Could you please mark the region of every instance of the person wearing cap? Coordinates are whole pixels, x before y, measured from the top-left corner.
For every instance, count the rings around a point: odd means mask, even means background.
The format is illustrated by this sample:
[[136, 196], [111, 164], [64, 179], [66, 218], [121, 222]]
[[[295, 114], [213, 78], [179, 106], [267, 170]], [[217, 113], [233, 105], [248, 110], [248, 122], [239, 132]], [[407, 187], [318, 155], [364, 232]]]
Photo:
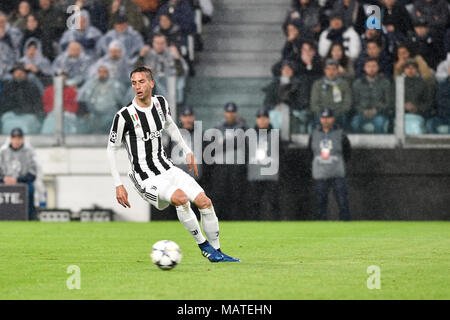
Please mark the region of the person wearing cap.
[[96, 50], [97, 56], [101, 57], [107, 54], [109, 50], [110, 43], [114, 41], [119, 41], [121, 44], [123, 49], [123, 54], [126, 58], [130, 64], [134, 64], [138, 58], [139, 52], [144, 45], [144, 41], [142, 35], [137, 31], [130, 25], [128, 23], [128, 18], [123, 15], [119, 15], [115, 17], [114, 24], [114, 28], [110, 30], [104, 35], [100, 39], [97, 43]]
[[410, 31], [408, 35], [407, 39], [413, 46], [418, 54], [422, 56], [430, 67], [435, 70], [439, 62], [444, 59], [446, 53], [443, 49], [443, 45], [442, 36], [439, 36], [436, 31], [430, 28], [430, 23], [426, 19], [422, 18], [418, 18], [414, 23], [414, 30]]
[[[241, 141], [245, 141], [245, 132], [248, 128], [245, 120], [241, 119], [238, 114], [238, 106], [233, 102], [227, 102], [224, 107], [224, 114], [225, 120], [214, 128], [221, 131], [223, 138], [219, 141], [214, 141], [220, 145], [216, 149], [215, 159], [218, 160], [213, 166], [215, 180], [212, 186], [213, 196], [218, 204], [218, 211], [224, 220], [237, 219], [242, 216], [244, 208], [244, 197], [247, 183], [246, 179], [247, 169], [245, 160], [238, 162], [238, 154], [245, 155], [246, 145]], [[232, 163], [227, 162], [227, 157], [233, 159]], [[233, 150], [229, 147], [233, 145]]]
[[359, 36], [352, 26], [345, 27], [342, 16], [339, 12], [333, 12], [330, 16], [330, 26], [320, 34], [318, 45], [318, 51], [321, 57], [326, 57], [332, 44], [336, 42], [343, 44], [345, 51], [346, 56], [353, 60], [357, 59], [361, 51], [361, 41]]
[[30, 146], [24, 144], [24, 131], [18, 127], [11, 130], [10, 135], [10, 143], [3, 145], [0, 149], [0, 184], [13, 185], [19, 183], [23, 183], [28, 185], [29, 220], [34, 219], [34, 189], [33, 182], [35, 181], [37, 174], [37, 164], [34, 151]]
[[339, 73], [339, 63], [333, 59], [327, 59], [325, 63], [324, 72], [324, 76], [314, 82], [311, 90], [310, 109], [314, 116], [314, 123], [319, 124], [319, 114], [322, 109], [326, 107], [332, 109], [339, 125], [345, 129], [347, 124], [347, 113], [350, 111], [352, 102], [352, 94], [350, 86], [346, 80], [338, 75]]
[[425, 133], [425, 118], [427, 115], [433, 102], [434, 91], [424, 79], [419, 75], [417, 62], [413, 59], [407, 59], [404, 64], [403, 69], [403, 73], [405, 77], [404, 82], [404, 88], [405, 96], [404, 100], [405, 114], [405, 134], [421, 134]]
[[[273, 220], [280, 211], [279, 200], [279, 170], [274, 174], [264, 175], [262, 169], [270, 166], [279, 168], [279, 163], [281, 147], [281, 142], [278, 138], [278, 150], [271, 149], [272, 145], [272, 137], [271, 133], [273, 129], [269, 117], [269, 110], [264, 107], [257, 110], [254, 129], [256, 132], [256, 148], [248, 147], [248, 154], [249, 162], [247, 168], [247, 179], [249, 183], [247, 195], [248, 197], [246, 202], [248, 207], [246, 218], [250, 220]], [[275, 155], [276, 150], [279, 153]]]
[[13, 78], [4, 84], [2, 90], [2, 94], [0, 98], [0, 108], [1, 130], [2, 134], [9, 134], [12, 128], [22, 125], [26, 133], [33, 134], [39, 132], [40, 126], [40, 120], [43, 114], [40, 88], [35, 83], [27, 77], [27, 71], [23, 64], [15, 64], [11, 71]]
[[327, 220], [328, 198], [328, 194], [331, 187], [334, 191], [339, 210], [339, 219], [346, 221], [350, 220], [350, 216], [348, 200], [348, 190], [346, 180], [346, 162], [350, 161], [351, 153], [351, 147], [350, 142], [344, 131], [335, 125], [335, 118], [332, 108], [322, 108], [320, 115], [320, 124], [314, 129], [309, 138], [308, 147], [312, 155], [312, 175], [316, 197], [316, 202], [318, 213], [317, 219], [323, 220]]
[[365, 75], [359, 78], [353, 82], [353, 108], [356, 112], [351, 122], [352, 133], [386, 133], [389, 119], [393, 120], [394, 110], [394, 95], [391, 83], [387, 78], [379, 74], [379, 68], [377, 59], [370, 58], [365, 61], [364, 67]]

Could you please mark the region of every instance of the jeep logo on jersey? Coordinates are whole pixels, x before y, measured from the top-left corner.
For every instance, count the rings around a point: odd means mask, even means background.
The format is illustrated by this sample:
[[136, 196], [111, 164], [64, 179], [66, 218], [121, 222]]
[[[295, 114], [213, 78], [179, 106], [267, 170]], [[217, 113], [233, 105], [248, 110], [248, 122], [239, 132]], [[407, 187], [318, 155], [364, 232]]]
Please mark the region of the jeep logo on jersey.
[[146, 132], [146, 137], [143, 137], [142, 140], [144, 141], [153, 140], [153, 139], [161, 137], [162, 133], [162, 128], [161, 130], [150, 133], [151, 132]]
[[117, 137], [117, 133], [115, 131], [111, 131], [110, 137], [110, 141], [113, 143], [116, 143]]

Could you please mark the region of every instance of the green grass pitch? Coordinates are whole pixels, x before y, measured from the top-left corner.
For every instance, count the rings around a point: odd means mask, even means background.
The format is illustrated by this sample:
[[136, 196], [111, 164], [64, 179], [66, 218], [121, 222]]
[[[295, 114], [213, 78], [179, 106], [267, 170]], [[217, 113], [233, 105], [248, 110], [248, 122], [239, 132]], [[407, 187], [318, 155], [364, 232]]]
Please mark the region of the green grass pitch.
[[[144, 223], [78, 223], [0, 222], [0, 299], [237, 299], [241, 300], [254, 299], [450, 299], [450, 222], [221, 222], [221, 244], [224, 252], [242, 259], [243, 263], [211, 263], [203, 257], [189, 233], [176, 221]], [[178, 243], [183, 253], [182, 263], [170, 271], [162, 271], [152, 264], [149, 255], [153, 242], [167, 238]], [[81, 289], [69, 290], [66, 285], [69, 265], [77, 265], [81, 271]], [[381, 289], [367, 289], [367, 279], [371, 276], [366, 269], [373, 265], [380, 267]]]

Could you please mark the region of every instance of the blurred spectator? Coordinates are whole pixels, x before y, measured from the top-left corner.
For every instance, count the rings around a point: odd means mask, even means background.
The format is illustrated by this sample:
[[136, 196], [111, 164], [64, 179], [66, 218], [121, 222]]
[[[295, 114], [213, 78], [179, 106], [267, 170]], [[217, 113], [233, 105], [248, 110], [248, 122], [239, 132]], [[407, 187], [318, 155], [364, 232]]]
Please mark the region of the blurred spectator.
[[344, 25], [342, 16], [338, 13], [333, 13], [330, 17], [330, 27], [325, 30], [320, 34], [318, 51], [319, 51], [320, 56], [325, 57], [328, 53], [330, 48], [333, 43], [341, 43], [345, 49], [345, 55], [351, 59], [356, 59], [359, 55], [361, 51], [361, 43], [360, 38], [358, 34], [352, 26], [346, 27]]
[[21, 1], [18, 6], [17, 11], [12, 14], [8, 20], [10, 21], [11, 26], [18, 29], [22, 32], [24, 32], [26, 28], [26, 21], [27, 17], [31, 12], [31, 7], [29, 2], [27, 1]]
[[100, 38], [101, 38], [102, 34], [96, 27], [90, 25], [90, 18], [89, 14], [86, 10], [82, 10], [79, 14], [79, 29], [69, 29], [65, 31], [60, 40], [59, 43], [61, 51], [65, 51], [67, 47], [71, 42], [75, 41], [81, 44], [84, 50], [85, 54], [89, 56], [91, 59], [95, 58], [96, 52], [96, 45]]
[[286, 41], [284, 46], [282, 50], [282, 59], [289, 59], [293, 60], [300, 53], [302, 42], [308, 37], [303, 34], [303, 32], [301, 27], [301, 23], [300, 19], [291, 19], [285, 26]]
[[437, 33], [443, 33], [448, 24], [449, 20], [449, 12], [448, 3], [444, 0], [416, 0], [412, 3], [414, 4], [413, 8], [412, 17], [414, 23], [424, 20], [432, 30]]
[[324, 78], [315, 81], [311, 90], [311, 99], [310, 108], [314, 115], [314, 122], [319, 124], [319, 114], [322, 109], [326, 107], [332, 110], [340, 127], [344, 129], [346, 128], [347, 120], [347, 112], [351, 109], [352, 99], [352, 94], [350, 86], [346, 80], [338, 76], [339, 71], [339, 63], [332, 59], [328, 59], [325, 64], [324, 71]]
[[363, 7], [361, 3], [356, 0], [338, 0], [334, 2], [333, 9], [334, 12], [339, 12], [342, 16], [345, 27], [353, 26], [353, 27], [358, 34], [362, 34], [364, 32], [367, 18]]
[[365, 76], [357, 79], [353, 84], [353, 107], [356, 113], [351, 122], [352, 131], [355, 133], [386, 133], [389, 119], [392, 118], [394, 108], [393, 93], [391, 89], [391, 84], [389, 80], [379, 74], [379, 68], [377, 60], [373, 58], [369, 58], [364, 63]]
[[294, 9], [290, 12], [285, 20], [285, 26], [292, 19], [300, 19], [302, 28], [315, 39], [319, 39], [318, 38], [322, 29], [321, 22], [321, 10], [316, 1], [314, 0], [293, 0], [293, 7]]
[[129, 85], [130, 82], [129, 77], [131, 66], [128, 60], [124, 54], [125, 50], [122, 43], [118, 40], [113, 40], [115, 41], [110, 42], [108, 52], [93, 65], [89, 70], [89, 77], [96, 77], [98, 73], [99, 66], [103, 65], [107, 65], [110, 77], [119, 81], [124, 84]]
[[9, 132], [10, 136], [9, 142], [5, 143], [0, 149], [0, 184], [14, 185], [18, 183], [22, 183], [27, 184], [28, 190], [28, 217], [30, 221], [35, 219], [34, 210], [34, 186], [33, 184], [37, 175], [37, 166], [35, 152], [29, 144], [25, 144], [24, 137], [24, 132], [20, 127], [16, 127]]
[[79, 90], [77, 99], [80, 104], [84, 104], [89, 116], [86, 120], [89, 124], [89, 133], [107, 133], [110, 128], [110, 120], [122, 105], [122, 100], [125, 89], [124, 85], [116, 79], [111, 78], [107, 63], [97, 67], [97, 74], [95, 77], [91, 77]]
[[43, 82], [48, 82], [52, 74], [52, 69], [50, 61], [42, 55], [41, 44], [39, 40], [34, 38], [30, 38], [24, 45], [24, 49], [25, 53], [23, 57], [18, 61], [25, 66], [25, 69], [33, 74]]
[[20, 56], [20, 47], [23, 36], [22, 32], [17, 28], [13, 27], [9, 24], [8, 19], [5, 13], [0, 12], [0, 42], [2, 42], [9, 46], [13, 51], [17, 60]]
[[200, 8], [202, 15], [202, 23], [205, 24], [209, 23], [212, 19], [214, 8], [213, 4], [211, 0], [198, 0], [198, 7]]
[[[159, 17], [159, 23], [151, 31], [148, 37], [151, 43], [154, 34], [161, 34], [165, 35], [169, 46], [174, 45], [181, 51], [182, 46], [185, 46], [186, 44], [181, 34], [180, 27], [172, 21], [170, 15], [166, 14], [161, 14]], [[188, 50], [185, 47], [184, 50]]]
[[171, 16], [173, 22], [179, 25], [182, 35], [186, 36], [195, 32], [196, 31], [195, 18], [195, 13], [191, 5], [188, 0], [169, 0], [159, 8], [157, 15], [153, 23], [153, 27], [159, 23], [159, 16], [163, 14], [167, 14]]
[[288, 60], [284, 60], [281, 65], [281, 76], [273, 78], [272, 82], [266, 87], [262, 89], [265, 92], [264, 105], [268, 107], [273, 108], [281, 103], [287, 104], [290, 108], [300, 110], [307, 110], [309, 106], [309, 92], [310, 86], [306, 83], [295, 76], [295, 66], [294, 62]]
[[391, 78], [393, 73], [393, 66], [391, 56], [384, 51], [383, 51], [381, 46], [379, 42], [375, 40], [368, 40], [366, 50], [360, 57], [356, 62], [356, 76], [361, 78], [364, 74], [364, 70], [365, 61], [370, 58], [372, 59], [376, 59], [378, 63], [379, 69], [379, 74], [388, 78]]
[[11, 67], [11, 65], [15, 60], [15, 56], [14, 52], [9, 45], [4, 42], [0, 41], [0, 81], [3, 80], [8, 79], [10, 76], [9, 71]]
[[427, 123], [428, 133], [443, 133], [450, 134], [450, 70], [450, 64], [448, 64], [448, 58], [447, 60], [447, 77], [439, 82], [437, 88], [436, 96], [437, 116], [430, 119]]
[[280, 145], [280, 141], [272, 141], [272, 137], [271, 132], [273, 128], [270, 123], [269, 113], [267, 109], [263, 108], [257, 111], [254, 129], [256, 130], [256, 136], [257, 140], [254, 148], [249, 147], [249, 162], [247, 172], [247, 178], [249, 183], [247, 207], [248, 205], [248, 213], [246, 218], [253, 220], [264, 220], [271, 219], [274, 213], [280, 213], [279, 200], [279, 176], [278, 172], [265, 176], [262, 170], [265, 168], [279, 166], [279, 154], [275, 154], [275, 150], [272, 149], [272, 145], [276, 143], [279, 151]]
[[438, 65], [436, 73], [436, 80], [439, 82], [446, 81], [448, 78], [448, 69], [450, 66], [450, 53], [448, 53], [447, 56], [446, 60], [443, 61]]
[[345, 177], [346, 173], [345, 163], [349, 161], [351, 154], [351, 147], [350, 142], [343, 130], [335, 125], [335, 119], [332, 109], [324, 108], [320, 113], [320, 124], [312, 133], [309, 138], [308, 147], [312, 155], [312, 175], [314, 182], [318, 215], [318, 220], [327, 220], [328, 200], [330, 187], [333, 189], [339, 210], [339, 219], [346, 221], [350, 219], [348, 199], [348, 190]]
[[390, 33], [399, 32], [405, 36], [407, 35], [407, 33], [413, 29], [412, 21], [408, 12], [404, 6], [400, 4], [395, 0], [381, 0], [382, 22], [386, 29]]
[[435, 32], [431, 32], [430, 28], [427, 22], [422, 19], [415, 21], [414, 27], [414, 31], [409, 33], [408, 39], [412, 44], [416, 52], [422, 56], [430, 67], [435, 70], [439, 62], [445, 58], [445, 54], [442, 48], [443, 43], [439, 41], [438, 37]]
[[346, 79], [351, 82], [355, 76], [355, 71], [353, 65], [353, 61], [346, 56], [344, 52], [344, 47], [339, 43], [334, 43], [331, 47], [327, 56], [327, 59], [332, 59], [336, 60], [339, 64], [338, 69], [338, 75]]
[[7, 1], [1, 1], [0, 4], [0, 11], [2, 11], [9, 14], [10, 13], [14, 11], [14, 9], [16, 9], [18, 5], [20, 0], [11, 0]]
[[421, 134], [425, 133], [425, 120], [424, 118], [430, 107], [433, 101], [433, 95], [428, 84], [423, 80], [418, 71], [418, 64], [412, 59], [407, 59], [404, 64], [404, 69], [405, 81], [404, 85], [405, 95], [404, 101], [405, 111], [405, 134]]
[[5, 83], [2, 89], [2, 94], [0, 100], [0, 111], [2, 127], [2, 133], [7, 134], [15, 127], [20, 125], [27, 134], [35, 134], [39, 132], [40, 126], [40, 122], [39, 120], [42, 114], [42, 109], [41, 94], [39, 89], [34, 82], [27, 78], [27, 72], [24, 65], [20, 64], [16, 64], [12, 69], [13, 79]]
[[[24, 44], [28, 39], [33, 38], [40, 40], [41, 45], [44, 40], [42, 38], [42, 33], [41, 29], [39, 25], [39, 22], [35, 14], [32, 13], [27, 16], [26, 23], [26, 27], [24, 32], [23, 37], [22, 43]], [[23, 46], [22, 49], [22, 54], [24, 53], [23, 50]], [[44, 52], [43, 50], [43, 54], [45, 55]]]
[[102, 56], [108, 53], [110, 43], [113, 41], [119, 41], [122, 45], [122, 53], [124, 57], [128, 60], [128, 63], [133, 64], [136, 60], [138, 56], [140, 51], [144, 45], [144, 42], [141, 34], [128, 24], [128, 17], [121, 15], [117, 15], [114, 21], [114, 28], [101, 37], [97, 44], [97, 55]]
[[309, 76], [313, 78], [317, 78], [321, 76], [322, 72], [322, 61], [320, 57], [317, 53], [316, 47], [313, 41], [305, 40], [302, 45], [300, 54], [297, 55], [295, 61], [297, 64], [297, 71], [298, 75], [305, 75]]
[[[79, 133], [77, 114], [79, 111], [79, 106], [76, 99], [77, 95], [77, 92], [75, 88], [67, 85], [67, 73], [61, 72], [56, 75], [63, 77], [63, 108], [64, 134], [74, 134]], [[40, 134], [51, 135], [55, 133], [55, 116], [53, 112], [54, 106], [54, 85], [52, 84], [45, 89], [42, 99], [44, 112], [47, 115], [43, 122]]]
[[389, 41], [388, 36], [384, 29], [379, 30], [375, 29], [366, 29], [366, 30], [361, 36], [361, 46], [362, 50], [360, 51], [365, 52], [367, 49], [367, 45], [369, 41], [377, 41], [380, 45], [380, 46], [385, 53], [386, 54], [391, 54], [391, 52], [389, 52]]
[[[212, 187], [213, 197], [217, 206], [216, 211], [224, 220], [235, 219], [242, 215], [242, 210], [245, 208], [244, 197], [246, 193], [246, 184], [247, 168], [245, 164], [245, 144], [241, 142], [245, 139], [244, 135], [248, 127], [245, 121], [239, 117], [237, 105], [233, 102], [225, 103], [224, 112], [225, 121], [215, 127], [222, 132], [222, 139], [214, 142], [217, 144], [215, 158], [217, 161], [214, 167], [214, 174], [216, 183]], [[243, 162], [239, 163], [237, 157], [240, 154], [244, 155]], [[230, 164], [230, 157], [232, 161]]]
[[76, 0], [74, 3], [80, 7], [80, 9], [87, 10], [89, 13], [90, 21], [89, 25], [93, 26], [103, 33], [107, 32], [108, 28], [108, 21], [107, 17], [108, 17], [107, 7], [103, 1], [95, 0]]
[[109, 21], [109, 26], [110, 30], [116, 23], [117, 17], [121, 16], [125, 16], [131, 27], [136, 31], [141, 33], [145, 33], [145, 27], [143, 19], [142, 13], [138, 5], [130, 0], [112, 0], [109, 7], [108, 11]]
[[398, 46], [396, 54], [396, 61], [394, 65], [394, 77], [400, 76], [403, 72], [403, 65], [407, 59], [414, 59], [417, 63], [420, 74], [423, 79], [433, 79], [433, 73], [426, 62], [421, 55], [416, 54], [413, 48], [409, 45], [405, 44], [402, 44]]
[[82, 84], [86, 79], [88, 75], [88, 69], [91, 64], [91, 61], [87, 55], [83, 51], [81, 44], [73, 40], [67, 47], [66, 51], [60, 54], [54, 61], [52, 65], [52, 69], [54, 74], [58, 74], [59, 72], [63, 72], [67, 74], [68, 80], [70, 85], [74, 85], [78, 86]]
[[189, 70], [187, 64], [174, 45], [168, 47], [166, 37], [162, 34], [155, 34], [153, 37], [152, 48], [149, 46], [145, 46], [140, 53], [140, 57], [137, 62], [137, 64], [150, 66], [152, 70], [157, 88], [162, 95], [167, 96], [167, 77], [172, 76], [176, 76], [177, 96], [177, 103], [182, 103], [184, 99], [184, 91], [186, 80]]
[[39, 0], [40, 9], [36, 12], [40, 27], [42, 33], [41, 40], [43, 52], [45, 56], [52, 60], [57, 56], [56, 44], [58, 39], [60, 38], [66, 26], [65, 23], [65, 15], [61, 12], [52, 4], [51, 0]]

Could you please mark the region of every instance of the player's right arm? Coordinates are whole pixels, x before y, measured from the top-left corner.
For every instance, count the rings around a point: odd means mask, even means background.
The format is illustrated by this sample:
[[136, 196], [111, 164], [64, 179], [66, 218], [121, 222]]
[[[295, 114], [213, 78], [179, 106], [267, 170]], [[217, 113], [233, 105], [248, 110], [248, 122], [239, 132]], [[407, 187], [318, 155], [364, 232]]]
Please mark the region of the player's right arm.
[[110, 165], [110, 167], [116, 189], [116, 198], [119, 204], [120, 204], [124, 207], [131, 207], [131, 206], [128, 200], [128, 195], [126, 189], [121, 181], [120, 174], [117, 168], [116, 156], [118, 151], [121, 147], [124, 134], [125, 130], [125, 120], [120, 114], [116, 112], [110, 132], [107, 150], [108, 158]]

